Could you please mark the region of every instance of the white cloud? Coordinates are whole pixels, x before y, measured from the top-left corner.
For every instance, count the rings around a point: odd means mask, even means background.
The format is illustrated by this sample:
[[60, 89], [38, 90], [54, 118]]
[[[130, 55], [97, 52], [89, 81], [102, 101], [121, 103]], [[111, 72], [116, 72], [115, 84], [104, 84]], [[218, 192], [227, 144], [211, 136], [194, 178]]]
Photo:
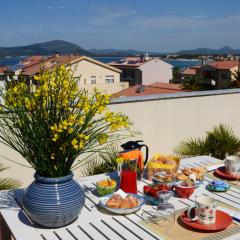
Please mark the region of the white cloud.
[[101, 7], [97, 7], [94, 12], [97, 13], [96, 15], [91, 17], [91, 15], [87, 21], [90, 25], [97, 26], [103, 26], [112, 25], [119, 22], [120, 21], [125, 20], [136, 15], [137, 13], [136, 11], [132, 9], [123, 8], [119, 8]]

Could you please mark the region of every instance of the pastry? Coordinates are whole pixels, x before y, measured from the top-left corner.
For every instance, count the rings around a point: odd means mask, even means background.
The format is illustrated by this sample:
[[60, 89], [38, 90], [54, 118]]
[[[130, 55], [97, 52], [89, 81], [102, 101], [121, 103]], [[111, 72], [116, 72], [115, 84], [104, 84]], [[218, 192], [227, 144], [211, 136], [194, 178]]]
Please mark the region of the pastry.
[[113, 194], [110, 199], [117, 200], [122, 200], [122, 197], [118, 194]]
[[169, 175], [165, 176], [164, 180], [167, 181], [172, 181], [173, 180], [173, 176]]
[[183, 171], [183, 173], [187, 176], [189, 176], [192, 172], [192, 170], [188, 168], [184, 168]]
[[178, 165], [177, 164], [175, 161], [170, 159], [171, 160], [166, 160], [165, 163], [166, 164], [174, 166]]
[[196, 176], [196, 180], [199, 181], [205, 180], [204, 179], [204, 175], [200, 174], [197, 174]]
[[107, 202], [106, 205], [107, 207], [112, 208], [119, 208], [122, 202], [122, 200], [115, 200], [110, 198]]
[[106, 206], [110, 208], [133, 208], [138, 206], [139, 204], [139, 202], [137, 198], [131, 195], [127, 195], [127, 197], [126, 198], [122, 198], [120, 195], [116, 194], [115, 194], [111, 196], [106, 203]]
[[202, 176], [205, 172], [205, 168], [201, 167], [194, 167], [196, 168], [191, 168], [191, 171], [195, 172], [197, 174], [201, 174]]
[[131, 206], [128, 199], [122, 199], [121, 203], [119, 208], [131, 208]]
[[187, 178], [187, 176], [183, 173], [179, 174], [178, 175], [177, 173], [176, 178], [181, 181], [185, 181]]
[[125, 198], [127, 199], [129, 203], [131, 208], [135, 207], [139, 205], [138, 199], [132, 196], [133, 195], [129, 195]]

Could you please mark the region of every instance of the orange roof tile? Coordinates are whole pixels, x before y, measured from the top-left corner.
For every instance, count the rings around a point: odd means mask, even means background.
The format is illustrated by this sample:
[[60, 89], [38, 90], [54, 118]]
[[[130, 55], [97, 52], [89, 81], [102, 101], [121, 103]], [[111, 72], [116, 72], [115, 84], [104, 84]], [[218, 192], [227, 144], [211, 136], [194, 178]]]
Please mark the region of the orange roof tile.
[[218, 61], [210, 63], [206, 64], [216, 69], [230, 69], [236, 66], [240, 65], [240, 62], [238, 61]]
[[[149, 85], [141, 85], [139, 84], [134, 86], [120, 91], [114, 94], [113, 95], [114, 98], [120, 97], [137, 96], [142, 96], [153, 95], [170, 93], [183, 92], [186, 90], [181, 89], [181, 85], [179, 84], [173, 84], [167, 83], [157, 82]], [[138, 92], [138, 90], [143, 87], [143, 91]]]
[[42, 59], [31, 64], [29, 64], [24, 67], [23, 68], [23, 74], [26, 75], [33, 75], [40, 71], [42, 67], [46, 69], [49, 69], [55, 66], [58, 66], [63, 64], [67, 64], [75, 60], [81, 56], [52, 56], [45, 59]]
[[29, 57], [28, 57], [22, 60], [21, 63], [21, 64], [26, 65], [32, 64], [40, 61], [44, 59], [44, 57], [42, 56], [31, 56]]
[[196, 68], [186, 68], [182, 73], [182, 74], [187, 75], [196, 75]]
[[23, 68], [23, 75], [33, 75], [39, 72], [40, 72], [41, 68], [48, 69], [50, 69], [56, 66], [64, 65], [73, 63], [78, 61], [85, 60], [92, 62], [92, 63], [100, 65], [104, 67], [120, 73], [122, 71], [118, 69], [104, 63], [98, 61], [94, 59], [84, 56], [77, 55], [75, 56], [71, 56], [61, 55], [59, 56], [54, 56], [44, 59], [41, 60], [32, 64], [27, 65], [24, 67]]
[[8, 67], [0, 67], [0, 73], [4, 73], [7, 69], [8, 71]]

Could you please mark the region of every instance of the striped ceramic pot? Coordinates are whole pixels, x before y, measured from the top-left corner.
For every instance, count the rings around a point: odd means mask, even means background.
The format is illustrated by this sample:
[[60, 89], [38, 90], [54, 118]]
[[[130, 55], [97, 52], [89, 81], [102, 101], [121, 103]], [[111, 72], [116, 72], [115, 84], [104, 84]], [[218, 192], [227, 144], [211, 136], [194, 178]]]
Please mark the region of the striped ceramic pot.
[[73, 173], [71, 172], [70, 174], [64, 177], [56, 178], [48, 178], [42, 177], [35, 173], [35, 180], [27, 189], [24, 195], [23, 202], [23, 207], [25, 211], [32, 221], [37, 224], [43, 227], [52, 228], [56, 228], [65, 226], [70, 223], [76, 220], [84, 204], [85, 200], [84, 193], [81, 187], [73, 178]]

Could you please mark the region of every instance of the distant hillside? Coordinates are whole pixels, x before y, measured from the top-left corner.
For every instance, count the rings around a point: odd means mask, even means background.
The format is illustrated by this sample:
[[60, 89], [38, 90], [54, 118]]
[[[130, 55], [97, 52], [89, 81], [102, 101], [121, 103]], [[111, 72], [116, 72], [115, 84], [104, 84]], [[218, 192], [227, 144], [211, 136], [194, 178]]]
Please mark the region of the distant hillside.
[[54, 41], [50, 41], [41, 43], [32, 44], [27, 46], [11, 47], [0, 47], [0, 56], [4, 57], [5, 56], [22, 56], [41, 55], [51, 55], [57, 52], [64, 55], [69, 54], [75, 53], [76, 54], [87, 55], [91, 55], [92, 54], [88, 51], [75, 44], [60, 40], [52, 40]]
[[98, 55], [113, 56], [123, 56], [136, 55], [140, 55], [145, 53], [144, 51], [140, 51], [131, 49], [122, 50], [112, 49], [88, 49], [88, 51], [94, 54]]
[[176, 52], [176, 54], [181, 55], [202, 55], [200, 54], [207, 55], [224, 55], [233, 54], [237, 55], [240, 54], [240, 49], [235, 49], [228, 47], [230, 46], [226, 46], [218, 49], [200, 48], [199, 48], [191, 50], [183, 50]]

